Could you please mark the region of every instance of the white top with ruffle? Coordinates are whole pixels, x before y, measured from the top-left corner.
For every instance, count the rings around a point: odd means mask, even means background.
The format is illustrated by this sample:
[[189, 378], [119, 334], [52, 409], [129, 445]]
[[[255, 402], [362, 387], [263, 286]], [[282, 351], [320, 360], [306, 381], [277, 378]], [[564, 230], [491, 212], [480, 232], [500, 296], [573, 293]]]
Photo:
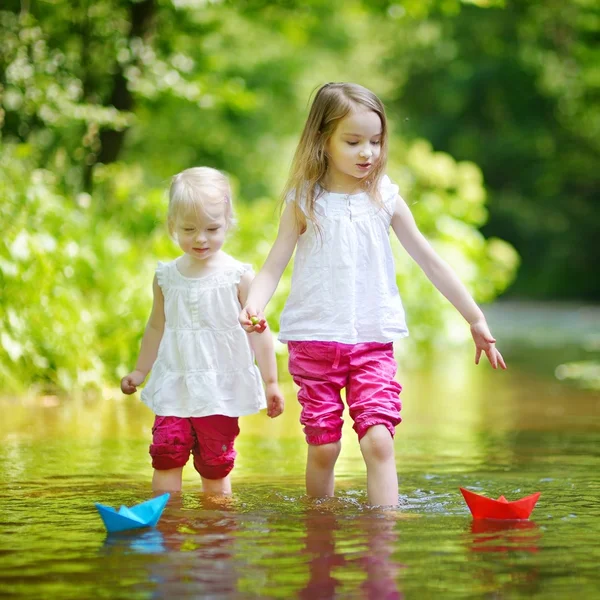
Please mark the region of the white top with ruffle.
[[[366, 192], [350, 195], [322, 190], [315, 203], [315, 211], [321, 232], [309, 221], [305, 232], [299, 238], [296, 251], [290, 293], [280, 319], [279, 341], [333, 341], [350, 344], [369, 342], [389, 342], [408, 335], [404, 311], [396, 282], [395, 267], [389, 237], [389, 230], [399, 189], [384, 175], [380, 189], [383, 206], [373, 201]], [[287, 202], [295, 201], [291, 194]]]
[[234, 417], [255, 413], [266, 407], [265, 395], [260, 375], [246, 333], [237, 321], [241, 308], [238, 296], [238, 285], [243, 274], [251, 270], [251, 266], [232, 259], [231, 265], [221, 271], [198, 278], [189, 278], [182, 275], [176, 265], [176, 260], [166, 263], [159, 262], [156, 272], [158, 282], [164, 297], [165, 326], [157, 357], [148, 381], [141, 394], [141, 400], [159, 416], [199, 417], [219, 414]]

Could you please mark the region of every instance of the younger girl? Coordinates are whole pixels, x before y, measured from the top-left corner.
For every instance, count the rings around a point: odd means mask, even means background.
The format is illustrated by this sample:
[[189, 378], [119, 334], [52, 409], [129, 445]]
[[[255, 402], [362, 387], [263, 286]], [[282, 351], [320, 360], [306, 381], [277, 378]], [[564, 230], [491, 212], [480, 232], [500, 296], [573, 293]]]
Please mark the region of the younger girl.
[[314, 496], [332, 496], [334, 491], [334, 466], [340, 451], [343, 406], [339, 391], [345, 387], [348, 407], [366, 464], [368, 500], [372, 505], [397, 505], [398, 487], [393, 441], [396, 426], [400, 421], [399, 385], [395, 380], [396, 369], [392, 341], [408, 334], [404, 313], [397, 287], [389, 233], [390, 226], [411, 257], [468, 322], [476, 347], [476, 364], [484, 351], [493, 367], [506, 367], [483, 315], [461, 282], [420, 233], [404, 200], [398, 194], [398, 189], [385, 174], [388, 144], [386, 118], [382, 103], [371, 91], [352, 83], [329, 83], [320, 88], [313, 103], [294, 158], [278, 235], [265, 263], [252, 285], [239, 321], [247, 331], [263, 332], [267, 325], [262, 313], [297, 245], [291, 291], [281, 317], [280, 340], [288, 343], [290, 372], [299, 388], [298, 398], [302, 406], [301, 420], [309, 447], [306, 471], [307, 494]]
[[[182, 471], [192, 451], [196, 470], [201, 475], [203, 490], [210, 493], [231, 493], [230, 473], [235, 459], [234, 441], [239, 432], [237, 417], [258, 412], [266, 406], [268, 416], [275, 417], [282, 413], [284, 402], [278, 386], [276, 361], [271, 336], [247, 335], [238, 323], [238, 314], [245, 302], [253, 274], [250, 266], [237, 261], [221, 249], [233, 219], [230, 187], [225, 175], [214, 169], [203, 167], [186, 170], [174, 177], [171, 184], [168, 214], [168, 231], [184, 253], [172, 262], [158, 264], [153, 284], [154, 300], [135, 370], [121, 380], [121, 390], [131, 395], [153, 369], [140, 398], [156, 413], [150, 452], [154, 469], [153, 486], [154, 491], [180, 491], [182, 482]], [[260, 376], [266, 385], [266, 404]]]

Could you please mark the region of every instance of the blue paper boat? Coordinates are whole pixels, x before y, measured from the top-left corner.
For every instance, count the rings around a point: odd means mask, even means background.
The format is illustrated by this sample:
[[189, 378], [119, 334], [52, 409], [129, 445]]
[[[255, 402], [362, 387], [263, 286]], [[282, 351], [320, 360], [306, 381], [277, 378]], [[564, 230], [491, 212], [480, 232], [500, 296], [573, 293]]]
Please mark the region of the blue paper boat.
[[138, 504], [130, 508], [123, 506], [117, 511], [113, 508], [97, 503], [95, 505], [101, 517], [108, 532], [115, 532], [146, 527], [155, 527], [170, 497], [169, 492], [148, 501]]

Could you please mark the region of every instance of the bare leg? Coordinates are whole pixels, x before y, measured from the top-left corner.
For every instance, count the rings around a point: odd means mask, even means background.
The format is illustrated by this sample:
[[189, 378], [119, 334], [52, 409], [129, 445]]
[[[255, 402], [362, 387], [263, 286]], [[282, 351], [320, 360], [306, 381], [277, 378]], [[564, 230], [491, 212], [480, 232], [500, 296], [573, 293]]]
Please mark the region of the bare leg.
[[334, 496], [334, 467], [341, 449], [341, 442], [338, 441], [333, 443], [321, 445], [309, 445], [308, 448], [306, 472], [306, 488], [308, 496], [319, 497]]
[[164, 470], [154, 470], [152, 486], [154, 492], [177, 492], [181, 491], [182, 485], [182, 475], [183, 467]]
[[367, 467], [367, 489], [369, 504], [374, 505], [397, 506], [398, 502], [398, 480], [395, 461], [393, 439], [386, 427], [382, 425], [375, 425], [369, 429], [360, 442], [361, 451]]
[[230, 475], [227, 476], [221, 479], [208, 479], [201, 476], [203, 492], [208, 494], [223, 495], [230, 495], [232, 491]]

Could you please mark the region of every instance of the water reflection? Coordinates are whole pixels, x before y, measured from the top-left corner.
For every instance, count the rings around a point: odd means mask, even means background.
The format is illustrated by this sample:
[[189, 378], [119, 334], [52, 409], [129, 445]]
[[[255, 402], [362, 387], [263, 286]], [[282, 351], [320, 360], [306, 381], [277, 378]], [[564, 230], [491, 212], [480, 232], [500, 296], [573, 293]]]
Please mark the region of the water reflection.
[[[238, 529], [238, 520], [235, 513], [227, 514], [231, 507], [231, 498], [214, 499], [209, 497], [173, 494], [157, 529], [110, 534], [106, 537], [102, 550], [113, 562], [120, 561], [124, 574], [129, 576], [136, 569], [137, 590], [143, 589], [153, 598], [207, 597], [213, 595], [220, 597], [235, 597], [238, 587], [238, 573], [236, 567], [235, 533]], [[142, 562], [132, 561], [131, 554], [158, 555]]]
[[145, 530], [139, 530], [124, 532], [108, 533], [104, 541], [103, 552], [106, 555], [125, 555], [129, 553], [154, 554], [159, 554], [166, 551], [163, 534], [157, 529], [152, 528]]
[[[471, 367], [469, 355], [462, 372], [450, 361], [443, 361], [429, 371], [406, 373], [405, 420], [395, 438], [404, 504], [402, 514], [390, 516], [365, 508], [363, 463], [358, 445], [350, 436], [338, 463], [339, 499], [319, 504], [304, 497], [305, 444], [298, 426], [299, 408], [292, 400], [282, 418], [271, 421], [260, 415], [244, 418], [232, 499], [216, 501], [202, 496], [194, 469], [184, 472], [186, 493], [170, 500], [156, 530], [141, 530], [107, 538], [93, 502], [115, 506], [134, 504], [149, 497], [151, 472], [146, 447], [151, 418], [143, 404], [118, 397], [101, 401], [70, 398], [48, 405], [34, 401], [0, 401], [0, 589], [7, 598], [180, 598], [187, 597], [244, 598], [431, 598], [499, 598], [596, 597], [600, 578], [599, 513], [600, 425], [599, 396], [521, 371], [514, 362], [505, 374]], [[457, 488], [499, 489], [517, 496], [524, 490], [540, 489], [544, 495], [534, 514], [537, 522], [471, 522]], [[404, 518], [407, 512], [420, 518]]]
[[475, 552], [504, 552], [515, 551], [538, 552], [539, 548], [538, 543], [542, 536], [541, 530], [535, 522], [527, 520], [510, 520], [474, 519], [470, 526], [470, 549]]
[[527, 554], [536, 554], [539, 550], [539, 542], [542, 536], [541, 530], [535, 522], [526, 520], [508, 521], [485, 519], [476, 519], [471, 522], [468, 538], [469, 550], [481, 559], [474, 566], [474, 574], [482, 589], [492, 590], [502, 598], [506, 594], [531, 595], [537, 591], [540, 584], [540, 568], [537, 560], [524, 558]]
[[339, 525], [335, 514], [309, 511], [306, 515], [304, 525], [306, 529], [305, 544], [303, 552], [307, 557], [309, 568], [309, 581], [299, 595], [300, 598], [311, 600], [315, 598], [331, 598], [335, 596], [336, 589], [343, 583], [331, 574], [335, 568], [345, 566], [346, 561], [343, 555], [336, 553], [335, 535]]
[[[289, 517], [278, 513], [242, 513], [232, 500], [222, 502], [188, 494], [185, 498], [175, 494], [157, 529], [140, 530], [108, 534], [101, 547], [100, 554], [113, 573], [120, 568], [124, 577], [135, 579], [134, 588], [152, 598], [202, 597], [241, 598], [246, 592], [251, 595], [297, 597], [308, 600], [351, 597], [379, 600], [396, 600], [405, 598], [400, 587], [403, 566], [395, 555], [399, 550], [398, 524], [404, 515], [370, 510], [356, 512], [334, 499], [329, 507], [305, 500], [291, 532]], [[277, 564], [284, 565], [295, 575], [287, 581], [278, 580]], [[253, 531], [253, 547], [247, 547], [248, 530]], [[287, 536], [287, 544], [280, 542]]]
[[[398, 587], [398, 578], [402, 565], [396, 562], [392, 556], [398, 541], [396, 526], [397, 518], [392, 514], [372, 514], [360, 515], [349, 521], [348, 517], [340, 517], [334, 512], [325, 512], [313, 509], [307, 511], [304, 518], [305, 542], [303, 553], [307, 557], [309, 568], [309, 578], [307, 584], [299, 593], [299, 597], [308, 600], [334, 598], [352, 592], [363, 598], [384, 599], [399, 599], [404, 597]], [[348, 581], [355, 581], [358, 585], [352, 585], [352, 589], [348, 589]]]

